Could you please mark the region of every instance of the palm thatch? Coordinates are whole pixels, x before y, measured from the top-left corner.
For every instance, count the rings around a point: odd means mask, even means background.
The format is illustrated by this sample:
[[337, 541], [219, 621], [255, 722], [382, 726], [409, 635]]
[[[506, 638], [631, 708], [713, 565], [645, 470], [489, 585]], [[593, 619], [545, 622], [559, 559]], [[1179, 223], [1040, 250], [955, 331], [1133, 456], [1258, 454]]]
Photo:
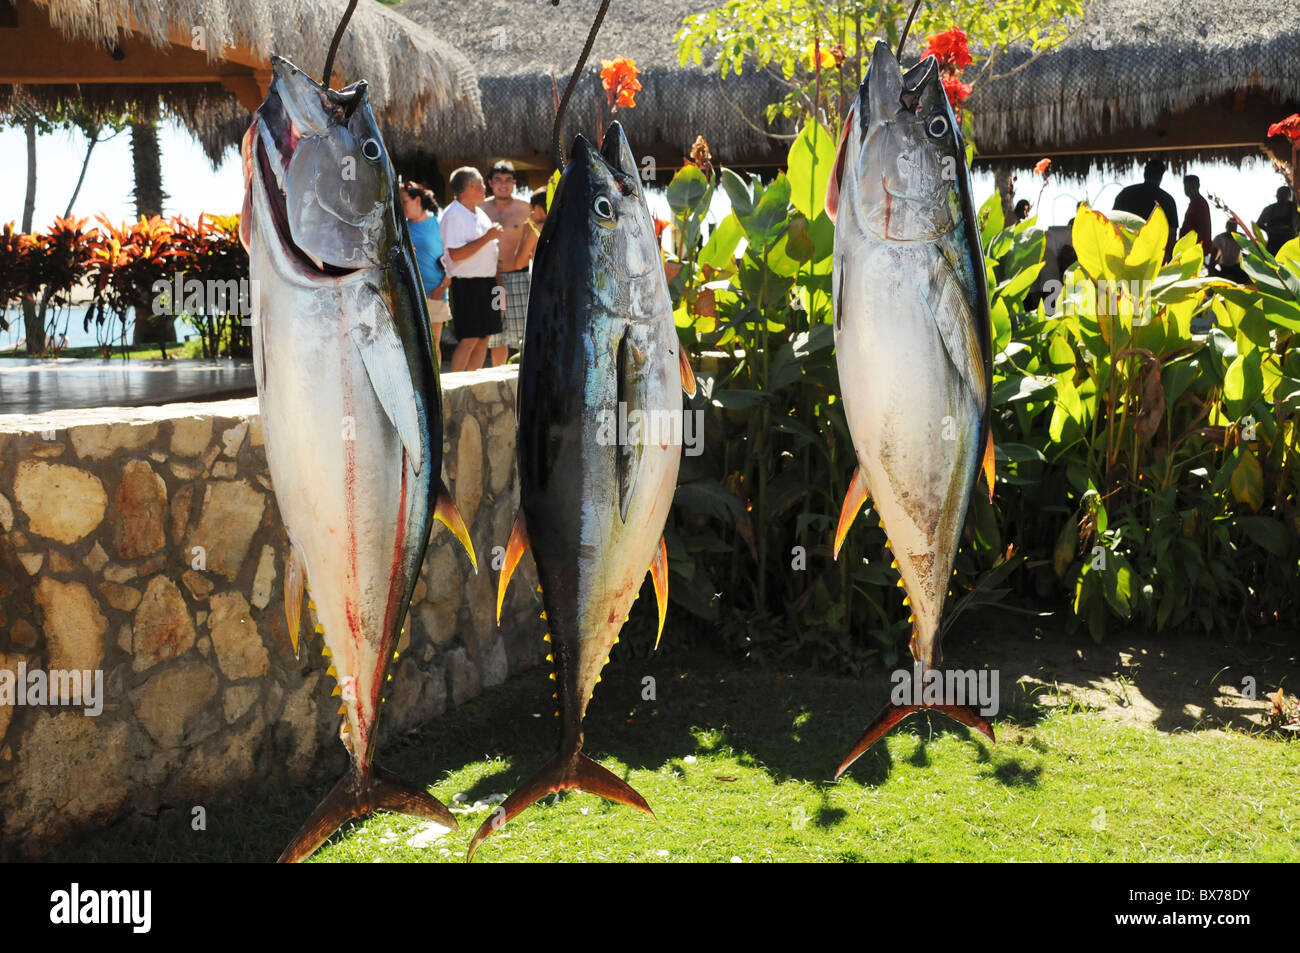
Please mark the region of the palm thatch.
[[[787, 123], [769, 124], [764, 120], [765, 106], [783, 99], [786, 89], [772, 76], [751, 72], [721, 82], [712, 66], [680, 66], [675, 36], [685, 17], [721, 6], [723, 0], [656, 0], [650, 4], [617, 0], [610, 5], [585, 68], [566, 111], [565, 136], [593, 133], [599, 117], [607, 117], [605, 96], [599, 76], [601, 59], [634, 58], [643, 88], [636, 95], [636, 108], [617, 112], [639, 154], [660, 153], [676, 158], [688, 153], [696, 135], [705, 135], [715, 157], [732, 164], [750, 156], [784, 156], [789, 143], [775, 136], [792, 133]], [[405, 0], [395, 8], [410, 19], [454, 40], [476, 66], [487, 128], [481, 133], [466, 129], [433, 147], [439, 154], [477, 160], [499, 156], [550, 167], [555, 88], [562, 94], [582, 51], [600, 0], [560, 0], [558, 7], [547, 0], [480, 0], [450, 5], [442, 0]]]
[[1276, 121], [1300, 103], [1300, 4], [1263, 0], [1160, 0], [1088, 0], [1073, 35], [1060, 48], [1035, 58], [1024, 52], [1006, 54], [993, 65], [995, 78], [979, 87], [970, 100], [977, 143], [982, 154], [1055, 156], [1062, 151], [1093, 159], [1088, 153], [1127, 147], [1136, 152], [1148, 149], [1176, 152], [1175, 159], [1207, 154], [1230, 159], [1251, 153], [1266, 138], [1267, 116]]
[[[157, 49], [190, 51], [194, 31], [202, 29], [203, 51], [209, 64], [227, 61], [244, 69], [243, 76], [265, 83], [271, 53], [282, 55], [312, 73], [318, 73], [346, 3], [309, 0], [91, 0], [19, 0], [19, 17], [43, 14], [63, 38], [76, 41], [148, 44]], [[374, 0], [361, 0], [341, 41], [335, 63], [334, 85], [365, 78], [380, 125], [407, 135], [437, 139], [457, 130], [481, 126], [483, 120], [474, 70], [467, 59], [451, 45]], [[213, 160], [237, 140], [248, 122], [248, 110], [217, 74], [212, 82], [151, 86], [128, 83], [58, 84], [5, 89], [7, 104], [25, 99], [46, 104], [73, 99], [88, 105], [133, 107], [148, 115], [159, 103], [194, 131]]]

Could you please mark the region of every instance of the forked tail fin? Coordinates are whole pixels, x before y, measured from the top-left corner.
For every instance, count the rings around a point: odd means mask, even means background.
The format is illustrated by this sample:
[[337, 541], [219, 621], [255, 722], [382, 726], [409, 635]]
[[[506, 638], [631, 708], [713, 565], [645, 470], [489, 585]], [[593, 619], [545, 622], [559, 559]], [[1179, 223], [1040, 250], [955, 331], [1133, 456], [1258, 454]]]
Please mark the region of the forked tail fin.
[[484, 840], [531, 805], [550, 793], [562, 790], [578, 790], [633, 807], [654, 817], [653, 812], [643, 797], [624, 781], [579, 751], [571, 756], [562, 755], [551, 761], [519, 787], [479, 828], [472, 841], [467, 854], [467, 862], [472, 860], [477, 849]]
[[996, 741], [991, 725], [974, 705], [896, 705], [889, 703], [865, 731], [838, 768], [834, 776], [836, 780], [863, 754], [878, 740], [909, 715], [916, 711], [927, 710], [937, 711], [969, 727], [974, 728], [988, 737], [990, 741]]
[[364, 779], [353, 767], [335, 786], [315, 810], [277, 860], [281, 863], [299, 862], [312, 854], [340, 827], [351, 818], [364, 816], [378, 810], [385, 810], [433, 820], [454, 830], [458, 829], [457, 821], [447, 808], [434, 797], [379, 768], [372, 768], [372, 774]]

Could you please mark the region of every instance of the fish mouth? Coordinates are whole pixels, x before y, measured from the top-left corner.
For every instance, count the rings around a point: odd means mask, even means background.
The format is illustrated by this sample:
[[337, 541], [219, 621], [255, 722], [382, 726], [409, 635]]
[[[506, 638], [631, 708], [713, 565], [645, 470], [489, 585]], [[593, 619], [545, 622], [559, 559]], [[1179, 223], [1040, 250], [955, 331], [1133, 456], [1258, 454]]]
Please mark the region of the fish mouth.
[[266, 99], [255, 115], [253, 127], [254, 160], [258, 166], [275, 233], [287, 255], [308, 271], [331, 277], [345, 276], [361, 270], [366, 266], [346, 267], [329, 263], [303, 249], [295, 240], [289, 219], [286, 177], [297, 146], [303, 137], [326, 134], [329, 122], [343, 123], [366, 98], [366, 84], [364, 79], [340, 92], [322, 87], [287, 60], [273, 55], [274, 77]]

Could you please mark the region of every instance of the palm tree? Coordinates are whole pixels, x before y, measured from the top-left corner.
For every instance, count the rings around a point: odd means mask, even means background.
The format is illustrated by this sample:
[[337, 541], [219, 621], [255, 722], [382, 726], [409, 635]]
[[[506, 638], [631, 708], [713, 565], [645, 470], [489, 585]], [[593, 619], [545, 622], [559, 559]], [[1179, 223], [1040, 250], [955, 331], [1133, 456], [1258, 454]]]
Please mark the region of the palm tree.
[[[134, 118], [130, 124], [135, 188], [133, 193], [137, 216], [150, 217], [161, 214], [165, 194], [162, 189], [161, 156], [156, 121]], [[165, 343], [174, 339], [174, 324], [171, 315], [156, 316], [152, 314], [148, 302], [136, 304], [133, 344], [138, 345], [150, 343]]]

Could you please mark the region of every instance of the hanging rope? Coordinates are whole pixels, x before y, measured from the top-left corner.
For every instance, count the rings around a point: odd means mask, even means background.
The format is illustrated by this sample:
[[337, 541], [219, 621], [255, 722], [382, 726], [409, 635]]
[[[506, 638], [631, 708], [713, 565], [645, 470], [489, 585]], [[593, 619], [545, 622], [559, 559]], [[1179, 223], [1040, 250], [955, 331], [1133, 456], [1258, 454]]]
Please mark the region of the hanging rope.
[[329, 48], [325, 62], [322, 83], [326, 88], [330, 88], [330, 79], [336, 54], [343, 34], [357, 5], [358, 0], [349, 0], [349, 3], [336, 29]]
[[908, 17], [901, 35], [895, 56], [896, 61], [901, 63], [901, 59], [904, 46], [914, 18], [921, 4], [921, 0], [915, 0]]
[[[560, 139], [561, 129], [564, 114], [571, 95], [584, 66], [611, 0], [603, 0], [593, 23], [581, 55], [557, 109], [553, 130], [553, 152], [558, 159], [558, 168], [563, 169], [566, 160]], [[558, 6], [558, 0], [552, 0], [552, 4]]]

